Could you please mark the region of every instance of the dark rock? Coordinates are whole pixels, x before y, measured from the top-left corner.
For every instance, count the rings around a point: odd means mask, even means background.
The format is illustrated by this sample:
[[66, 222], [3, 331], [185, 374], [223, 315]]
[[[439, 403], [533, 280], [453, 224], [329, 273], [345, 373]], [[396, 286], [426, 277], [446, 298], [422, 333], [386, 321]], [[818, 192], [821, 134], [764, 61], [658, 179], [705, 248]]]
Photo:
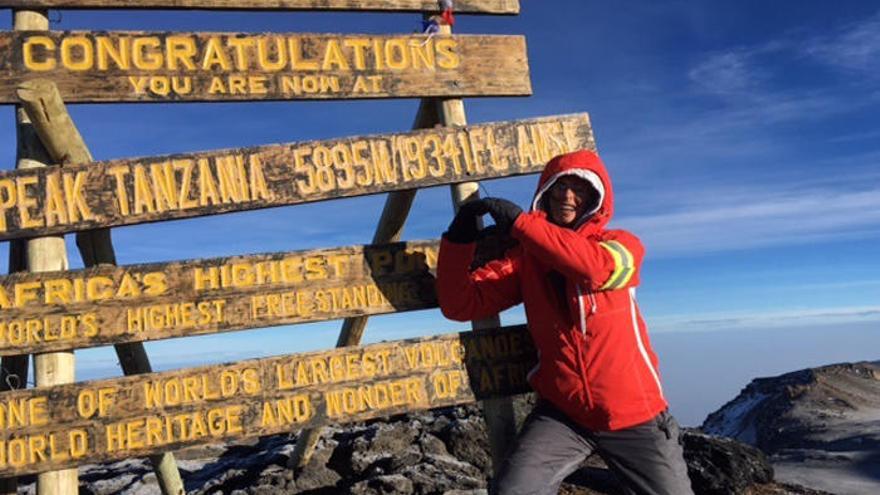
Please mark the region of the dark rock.
[[424, 454], [445, 455], [449, 454], [445, 443], [438, 437], [430, 433], [423, 433], [418, 440], [418, 444], [421, 450]]
[[[307, 465], [294, 471], [286, 467], [295, 441], [290, 437], [277, 436], [230, 446], [217, 457], [213, 450], [210, 458], [200, 462], [193, 457], [186, 461], [184, 475], [188, 492], [192, 495], [223, 494], [262, 495], [277, 494], [330, 495], [351, 493], [357, 495], [485, 495], [489, 476], [492, 472], [485, 423], [476, 406], [446, 408], [410, 416], [400, 415], [389, 419], [326, 429]], [[685, 452], [697, 494], [731, 494], [770, 495], [815, 493], [780, 487], [771, 483], [772, 474], [763, 455], [734, 441], [686, 431], [684, 436]], [[107, 466], [93, 466], [83, 471], [83, 480], [92, 480], [81, 492], [94, 494], [133, 493], [156, 488], [155, 479], [144, 461], [129, 461]], [[561, 493], [583, 495], [622, 493], [621, 486], [599, 457], [593, 455], [564, 485]], [[524, 417], [530, 402], [524, 401], [517, 408], [517, 418]]]
[[338, 473], [322, 465], [315, 465], [313, 466], [308, 466], [297, 474], [295, 478], [295, 485], [297, 493], [333, 487], [337, 486], [342, 478]]
[[328, 462], [335, 450], [338, 444], [335, 440], [327, 438], [327, 432], [317, 443], [312, 455], [306, 465], [295, 471], [287, 469], [287, 476], [295, 480], [296, 493], [306, 492], [335, 487], [342, 478], [337, 472], [327, 467]]
[[722, 495], [744, 493], [747, 488], [756, 484], [765, 484], [773, 481], [773, 469], [766, 455], [758, 449], [728, 438], [714, 437], [691, 430], [684, 430], [682, 438], [689, 475], [695, 492], [710, 495]]
[[366, 476], [386, 474], [401, 466], [414, 464], [421, 459], [421, 451], [417, 448], [411, 448], [420, 432], [414, 425], [395, 423], [390, 424], [374, 423], [354, 435], [347, 433], [337, 436], [338, 445], [328, 462], [328, 467], [338, 472], [341, 476], [359, 478]]
[[468, 418], [462, 418], [451, 421], [444, 430], [440, 431], [438, 435], [445, 445], [448, 452], [457, 458], [474, 465], [487, 472], [491, 470], [491, 456], [489, 452], [488, 437], [485, 422], [481, 416], [472, 416]]
[[349, 492], [352, 495], [410, 495], [414, 493], [413, 483], [403, 475], [397, 474], [381, 476], [359, 482], [350, 487]]
[[[485, 487], [486, 483], [482, 473], [473, 470], [468, 474], [463, 473], [467, 468], [460, 464], [451, 469], [453, 462], [439, 462], [444, 468], [437, 465], [438, 458], [433, 458], [429, 461], [405, 468], [400, 474], [413, 482], [416, 495], [439, 495], [454, 489], [472, 489]], [[456, 461], [450, 457], [450, 461]]]

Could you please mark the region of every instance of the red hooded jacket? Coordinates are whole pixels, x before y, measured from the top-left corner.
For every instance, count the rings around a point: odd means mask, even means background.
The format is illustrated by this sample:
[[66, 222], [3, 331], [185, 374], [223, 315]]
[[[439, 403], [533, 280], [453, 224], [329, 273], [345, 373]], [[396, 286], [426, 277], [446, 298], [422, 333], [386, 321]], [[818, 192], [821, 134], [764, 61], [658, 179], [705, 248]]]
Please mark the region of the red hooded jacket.
[[[512, 227], [511, 234], [520, 244], [508, 251], [503, 259], [493, 261], [473, 271], [469, 270], [476, 244], [458, 244], [442, 239], [437, 268], [437, 293], [442, 312], [448, 318], [463, 321], [481, 319], [523, 302], [531, 335], [539, 354], [539, 364], [529, 375], [529, 381], [535, 391], [578, 423], [592, 430], [617, 430], [648, 421], [667, 408], [660, 381], [657, 358], [650, 345], [646, 327], [638, 309], [635, 296], [644, 249], [638, 238], [624, 230], [604, 230], [613, 213], [613, 193], [607, 171], [597, 155], [589, 150], [558, 156], [549, 162], [541, 175], [531, 212], [521, 214]], [[550, 222], [541, 207], [544, 194], [562, 175], [575, 175], [594, 184], [601, 196], [597, 211], [576, 223], [573, 229], [558, 226]]]

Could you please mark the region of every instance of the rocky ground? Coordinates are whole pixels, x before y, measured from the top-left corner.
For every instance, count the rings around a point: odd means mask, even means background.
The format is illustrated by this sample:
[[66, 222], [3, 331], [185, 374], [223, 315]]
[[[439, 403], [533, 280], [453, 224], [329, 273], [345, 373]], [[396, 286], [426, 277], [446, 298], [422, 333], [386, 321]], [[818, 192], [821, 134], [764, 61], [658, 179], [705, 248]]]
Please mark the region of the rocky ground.
[[[186, 451], [177, 454], [189, 494], [309, 494], [399, 495], [418, 494], [474, 495], [486, 493], [487, 475], [491, 470], [485, 424], [476, 406], [452, 408], [344, 427], [327, 428], [309, 465], [296, 473], [286, 467], [296, 437], [278, 436], [226, 447], [221, 445]], [[773, 470], [767, 458], [757, 449], [733, 440], [715, 437], [688, 430], [683, 437], [690, 474], [697, 494], [737, 494], [760, 495], [793, 494], [818, 495], [824, 492], [773, 482]], [[81, 494], [158, 494], [155, 478], [146, 460], [132, 460], [105, 466], [88, 466], [81, 469]], [[595, 457], [588, 460], [564, 485], [561, 493], [582, 495], [622, 493], [616, 480], [599, 459]], [[519, 418], [529, 405], [520, 398], [518, 402]], [[24, 490], [32, 493], [33, 483]]]
[[771, 456], [778, 479], [824, 489], [834, 493], [875, 495], [880, 492], [880, 362], [868, 362], [825, 366], [752, 381], [736, 398], [708, 417], [703, 426], [704, 431], [737, 439], [756, 446]]

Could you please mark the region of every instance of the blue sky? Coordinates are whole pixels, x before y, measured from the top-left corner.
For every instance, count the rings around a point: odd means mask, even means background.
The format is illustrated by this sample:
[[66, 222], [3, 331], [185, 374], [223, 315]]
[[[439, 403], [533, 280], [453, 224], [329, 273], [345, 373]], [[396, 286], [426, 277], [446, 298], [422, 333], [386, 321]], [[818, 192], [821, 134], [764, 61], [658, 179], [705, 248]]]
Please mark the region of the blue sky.
[[[778, 1], [640, 1], [624, 2], [525, 0], [519, 17], [459, 16], [456, 32], [525, 34], [528, 42], [534, 97], [466, 100], [469, 120], [473, 123], [584, 111], [591, 113], [598, 145], [616, 183], [616, 227], [631, 229], [642, 238], [648, 250], [639, 301], [657, 340], [664, 334], [714, 331], [716, 343], [744, 335], [855, 332], [880, 345], [880, 264], [876, 260], [880, 231], [880, 32], [880, 7], [873, 1], [804, 2]], [[96, 159], [104, 159], [399, 131], [410, 128], [418, 104], [416, 100], [193, 104], [77, 105], [71, 111]], [[113, 238], [121, 264], [358, 244], [370, 240], [385, 198], [379, 196], [117, 229]], [[66, 11], [52, 14], [52, 29], [399, 33], [417, 30], [420, 18], [412, 14], [371, 14]], [[335, 342], [339, 321], [147, 344], [158, 368], [330, 347]], [[432, 311], [372, 318], [366, 338], [376, 341], [465, 328]], [[438, 237], [452, 216], [447, 187], [420, 192], [404, 235], [408, 240]], [[824, 340], [801, 361], [785, 362], [791, 366], [820, 364], [823, 360], [878, 359], [877, 347], [865, 342], [838, 349]], [[526, 205], [534, 187], [535, 177], [486, 182], [486, 191]], [[15, 150], [12, 108], [0, 107], [0, 152], [4, 169], [13, 167]], [[83, 375], [111, 374], [116, 359], [108, 349], [80, 352]], [[681, 345], [660, 356], [665, 367], [675, 368], [678, 355], [698, 356], [706, 349]], [[743, 367], [741, 379], [778, 371], [767, 358]], [[522, 321], [521, 311], [505, 315], [505, 324]], [[69, 239], [72, 265], [81, 266], [73, 242]], [[0, 23], [11, 24], [9, 11], [0, 13]], [[5, 268], [6, 246], [0, 247], [1, 267]]]

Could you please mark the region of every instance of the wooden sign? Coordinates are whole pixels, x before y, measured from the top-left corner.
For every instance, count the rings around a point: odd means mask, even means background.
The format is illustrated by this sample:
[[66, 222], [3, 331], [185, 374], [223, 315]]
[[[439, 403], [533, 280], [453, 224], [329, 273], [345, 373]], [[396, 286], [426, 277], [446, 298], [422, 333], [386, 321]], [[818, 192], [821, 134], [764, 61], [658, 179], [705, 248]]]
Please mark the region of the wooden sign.
[[511, 96], [532, 94], [524, 39], [520, 36], [463, 36], [294, 34], [94, 32], [56, 32], [19, 31], [0, 33], [0, 103], [16, 103], [15, 88], [22, 82], [36, 77], [54, 80], [65, 102], [158, 102], [256, 100], [343, 99], [415, 97]]
[[587, 114], [578, 114], [455, 128], [441, 128], [391, 135], [353, 138], [103, 162], [93, 164], [12, 171], [0, 174], [0, 240], [192, 217], [263, 208], [534, 173], [541, 171], [548, 160], [558, 154], [595, 146]]
[[0, 278], [0, 355], [34, 354], [50, 351], [169, 338], [357, 316], [399, 312], [436, 307], [433, 277], [439, 245], [437, 241], [416, 242], [268, 254], [118, 267], [106, 266], [74, 271], [15, 274]]
[[327, 423], [344, 423], [528, 392], [526, 377], [536, 358], [525, 326], [520, 326], [325, 351], [244, 361], [237, 363], [4, 393], [0, 397], [0, 477], [15, 476], [79, 465], [134, 457], [203, 444], [282, 433]]
[[[151, 9], [219, 9], [250, 10], [322, 10], [435, 12], [439, 10], [439, 2], [435, 0], [0, 0], [0, 7], [23, 9], [76, 9], [85, 8], [108, 9], [138, 8]], [[454, 7], [455, 13], [480, 14], [518, 14], [520, 9], [519, 0], [455, 0]]]

